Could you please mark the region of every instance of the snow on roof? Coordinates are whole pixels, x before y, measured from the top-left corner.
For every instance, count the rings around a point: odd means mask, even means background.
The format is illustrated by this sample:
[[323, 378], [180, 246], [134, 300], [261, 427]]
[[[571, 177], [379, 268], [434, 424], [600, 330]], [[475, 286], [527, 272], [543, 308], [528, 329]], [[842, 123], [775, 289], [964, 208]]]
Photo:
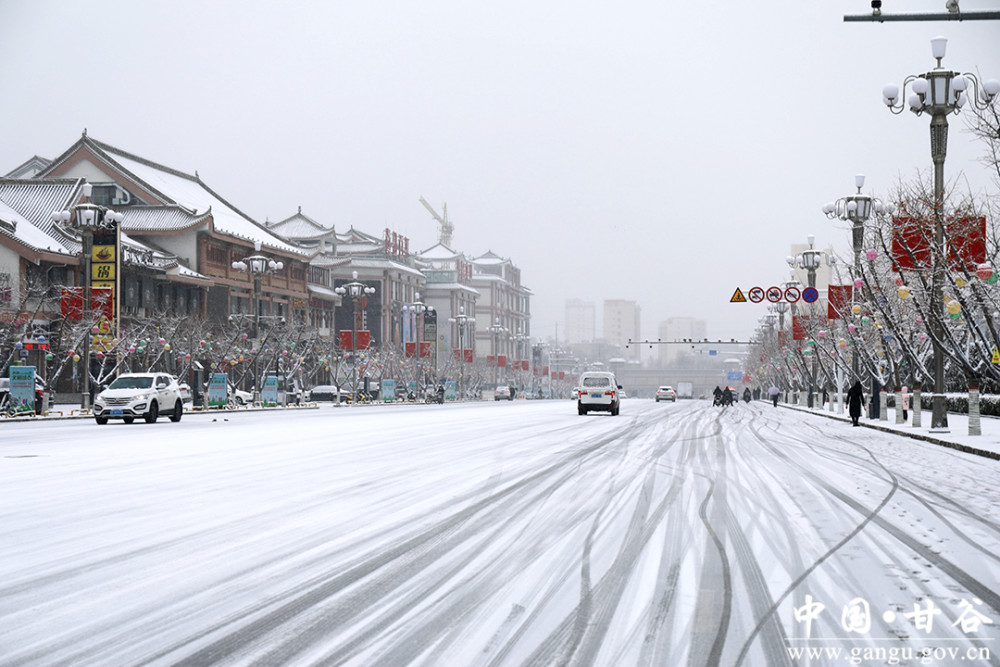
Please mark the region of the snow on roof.
[[290, 217], [280, 221], [266, 223], [269, 229], [287, 239], [317, 239], [335, 233], [333, 227], [326, 227], [301, 212], [300, 206], [298, 212]]
[[75, 254], [71, 243], [58, 241], [57, 239], [38, 228], [27, 219], [0, 199], [0, 233], [15, 239], [21, 243], [36, 250], [71, 255]]
[[426, 260], [452, 260], [460, 257], [462, 255], [442, 243], [438, 243], [424, 251], [417, 253], [417, 257]]
[[259, 241], [264, 247], [294, 254], [303, 254], [302, 250], [284, 241], [242, 213], [203, 184], [197, 175], [191, 176], [133, 156], [106, 144], [93, 142], [124, 169], [175, 203], [191, 210], [204, 214], [210, 210], [214, 221], [214, 229], [218, 232], [251, 241]]

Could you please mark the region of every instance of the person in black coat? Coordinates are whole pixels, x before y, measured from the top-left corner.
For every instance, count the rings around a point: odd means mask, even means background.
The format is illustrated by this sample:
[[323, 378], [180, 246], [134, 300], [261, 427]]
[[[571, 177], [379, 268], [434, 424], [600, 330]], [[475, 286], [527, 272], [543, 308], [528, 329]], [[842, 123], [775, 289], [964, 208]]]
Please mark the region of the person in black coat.
[[847, 394], [848, 407], [853, 426], [859, 426], [858, 421], [861, 415], [864, 400], [863, 389], [860, 381], [856, 381]]

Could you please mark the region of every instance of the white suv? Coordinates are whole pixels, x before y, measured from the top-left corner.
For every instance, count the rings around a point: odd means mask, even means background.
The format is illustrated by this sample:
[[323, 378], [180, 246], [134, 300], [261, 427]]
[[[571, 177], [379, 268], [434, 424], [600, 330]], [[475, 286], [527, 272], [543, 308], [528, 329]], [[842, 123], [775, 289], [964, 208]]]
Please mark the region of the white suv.
[[106, 424], [110, 418], [121, 419], [126, 423], [132, 423], [136, 417], [143, 417], [147, 423], [154, 423], [161, 413], [168, 414], [171, 421], [179, 422], [183, 413], [183, 401], [180, 389], [174, 376], [163, 373], [126, 373], [121, 375], [95, 397], [94, 408], [95, 421], [99, 424]]
[[577, 389], [578, 394], [577, 403], [579, 415], [585, 415], [589, 411], [596, 410], [607, 411], [614, 415], [618, 415], [620, 411], [621, 388], [612, 372], [584, 372], [580, 377]]

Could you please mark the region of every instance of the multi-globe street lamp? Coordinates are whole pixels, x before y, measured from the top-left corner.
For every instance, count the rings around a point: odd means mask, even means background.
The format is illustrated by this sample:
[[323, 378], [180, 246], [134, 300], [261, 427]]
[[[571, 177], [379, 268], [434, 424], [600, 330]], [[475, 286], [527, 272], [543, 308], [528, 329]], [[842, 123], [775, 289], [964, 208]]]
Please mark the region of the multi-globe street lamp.
[[[853, 277], [855, 281], [861, 280], [861, 255], [863, 250], [865, 225], [871, 218], [873, 213], [892, 215], [895, 209], [894, 205], [861, 193], [866, 179], [864, 174], [856, 174], [855, 179], [857, 193], [849, 195], [823, 205], [822, 210], [829, 219], [838, 219], [851, 222], [852, 227]], [[859, 356], [856, 346], [852, 356], [852, 368], [855, 379], [860, 381]], [[854, 287], [851, 300], [857, 302], [859, 298]]]
[[[796, 265], [806, 270], [808, 287], [816, 290], [816, 273], [822, 264], [823, 252], [815, 249], [814, 245], [815, 241], [815, 236], [811, 234], [807, 237], [809, 248], [795, 258], [788, 257], [788, 264]], [[808, 407], [813, 407], [816, 380], [818, 371], [818, 365], [817, 350], [811, 349], [811, 371], [809, 381]]]
[[[55, 211], [50, 215], [53, 222], [60, 224], [80, 234], [82, 241], [83, 276], [82, 285], [82, 320], [87, 326], [83, 336], [81, 357], [84, 363], [81, 386], [81, 408], [87, 410], [90, 406], [90, 354], [92, 307], [92, 287], [93, 283], [92, 262], [94, 233], [99, 229], [115, 230], [124, 217], [123, 214], [106, 207], [94, 204], [91, 200], [93, 184], [83, 182], [81, 189], [84, 201], [73, 206], [70, 210]], [[116, 330], [118, 325], [116, 320], [113, 324]], [[112, 297], [117, 298], [117, 294]]]
[[[254, 342], [254, 348], [259, 351], [254, 356], [254, 375], [255, 401], [260, 401], [260, 390], [263, 386], [263, 381], [258, 377], [259, 371], [257, 364], [261, 342], [260, 337], [262, 281], [264, 274], [277, 272], [284, 268], [283, 262], [273, 260], [261, 254], [261, 241], [255, 241], [253, 254], [241, 260], [232, 262], [232, 269], [251, 275], [253, 282], [254, 308], [252, 338]], [[275, 361], [276, 367], [278, 362], [277, 354]]]
[[419, 291], [415, 295], [415, 301], [407, 306], [404, 306], [404, 310], [413, 313], [416, 317], [414, 321], [415, 327], [415, 349], [414, 353], [415, 363], [414, 379], [419, 382], [417, 376], [418, 372], [417, 370], [421, 356], [423, 324], [422, 319], [425, 314], [434, 312], [434, 307], [426, 304], [421, 301]]
[[458, 388], [459, 398], [464, 397], [463, 390], [463, 382], [465, 358], [465, 352], [464, 347], [467, 327], [474, 326], [475, 318], [473, 315], [466, 315], [464, 306], [460, 306], [458, 315], [448, 319], [449, 322], [456, 325], [458, 333], [459, 345], [459, 369]]
[[1000, 92], [1000, 82], [992, 79], [982, 82], [972, 73], [960, 73], [942, 68], [942, 61], [946, 52], [947, 38], [937, 37], [931, 40], [932, 54], [937, 61], [935, 69], [923, 74], [907, 76], [903, 82], [902, 94], [909, 85], [910, 93], [904, 105], [899, 85], [891, 84], [884, 86], [882, 93], [883, 101], [892, 113], [898, 115], [907, 107], [917, 116], [926, 113], [931, 117], [930, 130], [931, 155], [934, 168], [934, 249], [931, 255], [931, 320], [934, 357], [934, 393], [932, 399], [932, 429], [946, 429], [948, 425], [945, 398], [943, 335], [943, 283], [947, 262], [940, 261], [944, 246], [944, 165], [947, 153], [948, 115], [958, 112], [968, 101], [980, 109], [986, 109]]
[[352, 271], [352, 281], [335, 288], [335, 292], [342, 297], [346, 296], [350, 297], [353, 303], [352, 342], [351, 341], [353, 369], [352, 403], [357, 403], [359, 396], [358, 391], [359, 375], [358, 332], [359, 307], [363, 297], [374, 294], [376, 290], [358, 281], [358, 271]]
[[498, 382], [498, 372], [500, 352], [500, 338], [502, 334], [510, 332], [507, 328], [501, 325], [499, 316], [497, 316], [493, 325], [489, 326], [488, 330], [493, 336], [493, 350], [494, 354], [493, 375], [493, 381], [494, 387]]

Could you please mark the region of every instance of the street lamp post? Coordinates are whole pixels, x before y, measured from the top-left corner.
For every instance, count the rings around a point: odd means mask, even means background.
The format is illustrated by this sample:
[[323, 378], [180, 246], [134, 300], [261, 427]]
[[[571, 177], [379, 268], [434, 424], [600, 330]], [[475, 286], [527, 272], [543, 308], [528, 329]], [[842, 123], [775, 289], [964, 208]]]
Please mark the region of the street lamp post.
[[493, 325], [488, 328], [489, 332], [493, 334], [493, 350], [494, 354], [493, 375], [493, 383], [495, 387], [498, 382], [498, 375], [500, 344], [500, 336], [509, 330], [500, 324], [500, 318], [497, 316]]
[[358, 364], [359, 360], [357, 336], [358, 332], [358, 318], [360, 302], [363, 296], [374, 294], [375, 288], [365, 285], [357, 280], [358, 276], [357, 271], [352, 271], [352, 281], [336, 288], [334, 291], [341, 296], [349, 296], [353, 302], [352, 350], [353, 372], [352, 404], [358, 401]]
[[524, 333], [519, 325], [517, 333], [512, 337], [517, 347], [517, 363], [519, 364], [517, 376], [518, 381], [522, 389], [525, 382], [524, 374], [522, 370], [525, 351], [524, 353], [525, 344], [531, 337]]
[[[411, 310], [415, 315], [417, 319], [415, 320], [416, 330], [415, 339], [416, 343], [415, 358], [415, 368], [419, 368], [419, 360], [421, 351], [423, 324], [422, 319], [425, 313], [434, 312], [434, 307], [426, 304], [421, 301], [419, 291], [415, 295], [415, 302], [411, 304]], [[414, 379], [417, 380], [418, 371], [415, 369]]]
[[[822, 262], [822, 252], [814, 248], [815, 237], [811, 233], [808, 237], [809, 248], [791, 262], [805, 269], [807, 273], [808, 287], [816, 289], [816, 273]], [[814, 395], [818, 369], [817, 364], [817, 350], [811, 349], [811, 370], [809, 382], [808, 407], [812, 408], [814, 404]]]
[[[82, 319], [88, 330], [91, 326], [92, 310], [92, 261], [94, 233], [98, 228], [112, 229], [124, 219], [123, 214], [95, 204], [91, 200], [93, 184], [84, 182], [81, 189], [84, 201], [73, 206], [71, 210], [55, 211], [51, 216], [53, 222], [61, 224], [80, 234], [82, 242], [83, 278], [82, 300], [83, 304]], [[91, 331], [85, 330], [82, 343], [82, 359], [84, 364], [81, 387], [81, 409], [88, 410], [90, 406], [90, 365]]]
[[262, 244], [258, 241], [254, 241], [254, 254], [239, 261], [234, 261], [231, 267], [235, 270], [250, 274], [253, 280], [254, 308], [254, 313], [252, 337], [257, 353], [254, 357], [254, 374], [255, 402], [260, 401], [260, 396], [263, 383], [258, 376], [259, 370], [257, 362], [261, 347], [260, 333], [261, 313], [262, 279], [265, 274], [282, 270], [284, 266], [283, 262], [274, 260], [260, 254]]
[[[937, 62], [934, 69], [921, 75], [908, 75], [903, 83], [902, 92], [909, 85], [911, 93], [905, 106], [901, 99], [899, 86], [888, 84], [883, 89], [883, 101], [891, 112], [898, 115], [907, 107], [917, 116], [926, 113], [931, 116], [930, 131], [931, 155], [934, 168], [934, 250], [932, 254], [931, 314], [932, 342], [934, 353], [934, 393], [932, 399], [932, 429], [946, 429], [948, 425], [945, 399], [944, 356], [942, 345], [943, 331], [943, 281], [947, 263], [941, 261], [944, 243], [943, 209], [944, 205], [944, 164], [947, 151], [948, 115], [956, 113], [970, 100], [977, 108], [986, 109], [1000, 91], [1000, 82], [992, 79], [982, 82], [972, 73], [963, 74], [944, 69], [941, 62], [946, 52], [947, 38], [937, 37], [931, 40], [932, 54]], [[967, 93], [971, 86], [972, 98]]]
[[457, 326], [459, 341], [459, 375], [458, 386], [459, 398], [463, 397], [463, 383], [465, 356], [464, 353], [464, 343], [466, 328], [470, 325], [474, 323], [474, 316], [466, 315], [464, 306], [460, 306], [459, 314], [453, 318], [449, 318], [449, 322]]
[[[895, 209], [893, 204], [883, 202], [870, 196], [861, 193], [866, 179], [864, 174], [855, 175], [856, 193], [823, 205], [822, 210], [829, 219], [838, 219], [852, 222], [853, 278], [857, 280], [861, 279], [861, 255], [863, 247], [865, 223], [871, 218], [873, 212], [877, 214], [885, 213], [891, 215]], [[852, 355], [852, 369], [855, 380], [860, 380], [859, 357], [856, 345]], [[852, 288], [852, 300], [857, 301], [857, 288]]]

